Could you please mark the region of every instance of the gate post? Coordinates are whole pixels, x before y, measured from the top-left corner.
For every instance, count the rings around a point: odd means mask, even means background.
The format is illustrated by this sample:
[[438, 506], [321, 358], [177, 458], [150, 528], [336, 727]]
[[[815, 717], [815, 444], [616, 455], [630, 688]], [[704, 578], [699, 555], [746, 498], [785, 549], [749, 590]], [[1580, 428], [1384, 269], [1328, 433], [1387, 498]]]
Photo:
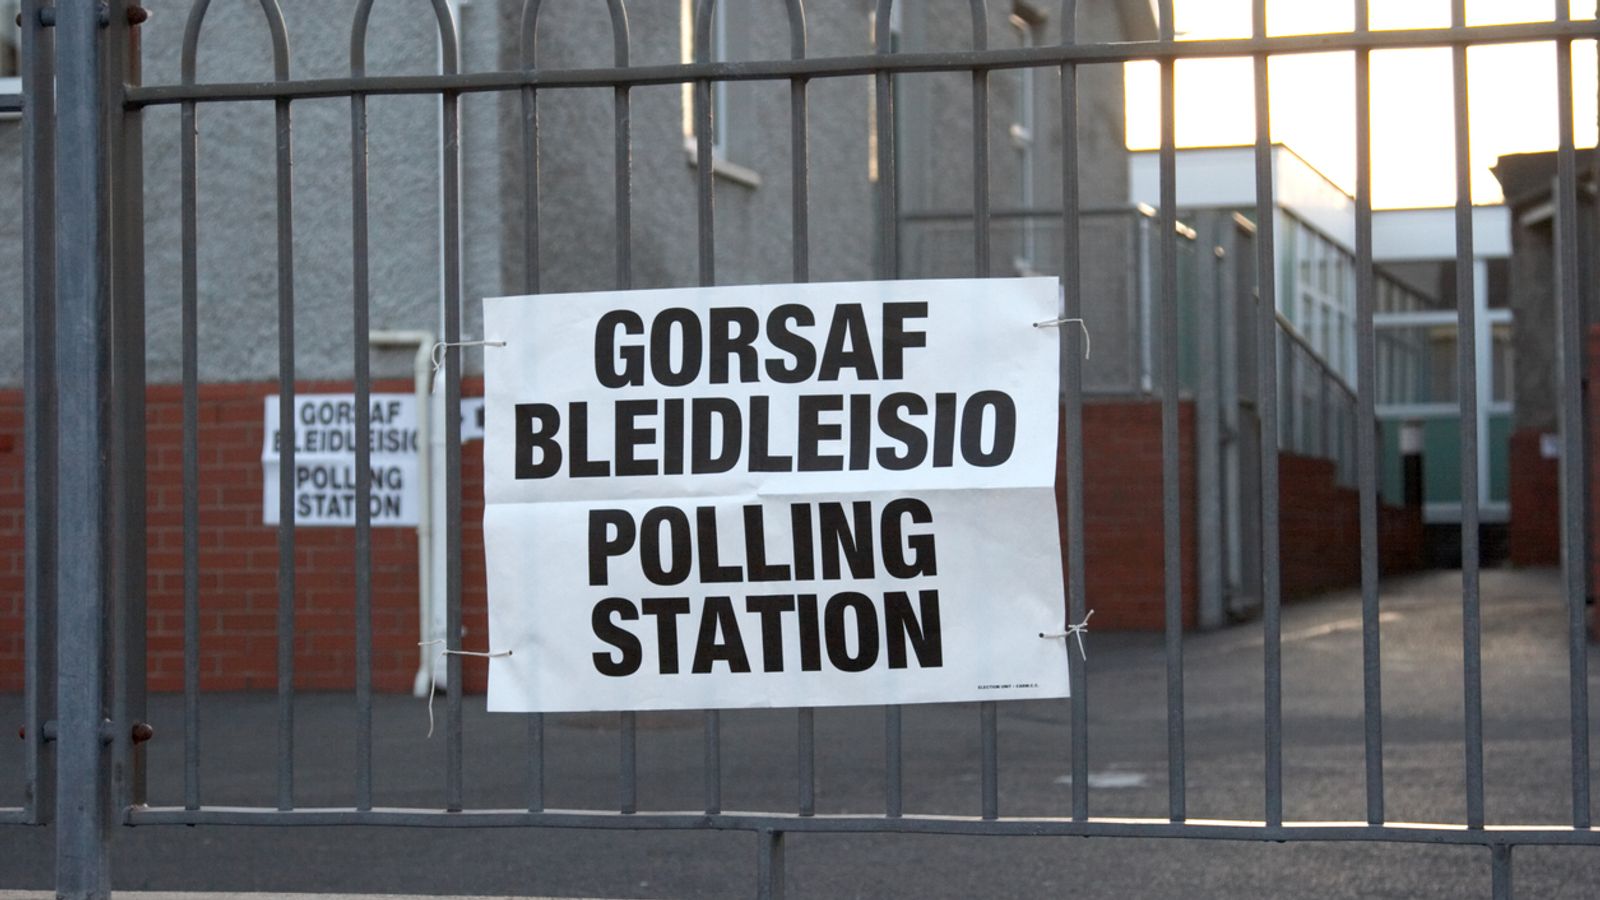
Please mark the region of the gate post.
[[92, 0], [62, 0], [56, 4], [57, 79], [56, 372], [59, 430], [57, 491], [57, 690], [56, 895], [66, 898], [109, 898], [109, 833], [112, 813], [107, 718], [106, 612], [110, 551], [108, 519], [109, 308], [106, 246], [107, 181], [101, 4]]
[[27, 816], [32, 825], [49, 822], [54, 808], [53, 748], [46, 744], [45, 723], [55, 719], [55, 506], [56, 425], [54, 391], [55, 276], [54, 247], [54, 146], [53, 41], [38, 19], [43, 0], [23, 0], [21, 28], [24, 142], [22, 159], [24, 288], [23, 367], [24, 398], [25, 624], [27, 764]]

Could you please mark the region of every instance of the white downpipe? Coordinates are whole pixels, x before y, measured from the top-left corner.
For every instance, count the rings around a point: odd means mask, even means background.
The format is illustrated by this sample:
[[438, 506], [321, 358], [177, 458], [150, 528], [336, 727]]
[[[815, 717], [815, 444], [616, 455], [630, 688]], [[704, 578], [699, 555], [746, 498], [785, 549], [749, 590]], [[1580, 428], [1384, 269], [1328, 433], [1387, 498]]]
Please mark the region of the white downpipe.
[[[421, 330], [397, 331], [371, 331], [368, 338], [372, 346], [393, 348], [414, 347], [413, 369], [418, 438], [418, 474], [423, 483], [418, 492], [418, 521], [417, 530], [419, 643], [430, 641], [443, 633], [443, 628], [434, 628], [433, 532], [434, 503], [432, 454], [434, 417], [429, 395], [432, 349], [436, 341], [433, 333]], [[413, 696], [422, 697], [428, 694], [436, 654], [430, 645], [419, 647], [419, 663], [413, 684]]]
[[[430, 447], [424, 464], [429, 466], [426, 486], [430, 497], [428, 507], [436, 512], [440, 526], [431, 530], [428, 550], [431, 560], [429, 571], [431, 603], [424, 623], [429, 630], [424, 640], [435, 641], [447, 639], [447, 529], [460, 525], [445, 520], [447, 479], [444, 423], [446, 412], [442, 379], [434, 379], [433, 388], [426, 399], [432, 424], [428, 440]], [[425, 680], [420, 670], [415, 688], [417, 696], [426, 696], [430, 683], [441, 689], [448, 688], [448, 667], [444, 665], [439, 648], [454, 645], [453, 641], [448, 644], [436, 644], [425, 649], [426, 670], [431, 680]]]

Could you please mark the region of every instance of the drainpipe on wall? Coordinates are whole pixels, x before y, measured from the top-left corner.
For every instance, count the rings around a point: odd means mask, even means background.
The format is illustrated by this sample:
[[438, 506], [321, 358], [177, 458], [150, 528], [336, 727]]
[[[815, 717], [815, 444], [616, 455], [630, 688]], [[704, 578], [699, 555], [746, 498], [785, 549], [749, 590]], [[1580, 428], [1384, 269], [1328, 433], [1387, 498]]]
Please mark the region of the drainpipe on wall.
[[[371, 331], [368, 338], [372, 346], [392, 348], [415, 347], [413, 369], [418, 441], [418, 475], [422, 482], [418, 494], [418, 521], [417, 530], [419, 643], [432, 640], [439, 636], [433, 626], [433, 577], [432, 573], [434, 500], [433, 495], [432, 449], [433, 419], [429, 391], [432, 350], [436, 337], [429, 331], [413, 330], [409, 331]], [[433, 646], [421, 646], [419, 650], [419, 665], [413, 681], [413, 696], [426, 697], [432, 683], [433, 667], [437, 654]]]
[[[423, 622], [427, 641], [447, 640], [450, 636], [448, 629], [447, 541], [449, 528], [460, 526], [445, 519], [445, 512], [448, 508], [445, 435], [446, 410], [442, 373], [435, 378], [430, 362], [428, 397], [419, 399], [419, 408], [426, 401], [433, 426], [426, 437], [430, 446], [427, 456], [418, 463], [429, 467], [424, 486], [430, 494], [429, 508], [435, 511], [440, 526], [431, 530], [427, 551], [431, 558], [428, 574], [430, 581], [430, 603]], [[439, 689], [448, 689], [448, 669], [439, 651], [446, 646], [459, 646], [459, 635], [445, 644], [432, 645], [424, 655], [426, 666], [419, 674], [413, 688], [419, 698], [428, 694], [430, 684]]]

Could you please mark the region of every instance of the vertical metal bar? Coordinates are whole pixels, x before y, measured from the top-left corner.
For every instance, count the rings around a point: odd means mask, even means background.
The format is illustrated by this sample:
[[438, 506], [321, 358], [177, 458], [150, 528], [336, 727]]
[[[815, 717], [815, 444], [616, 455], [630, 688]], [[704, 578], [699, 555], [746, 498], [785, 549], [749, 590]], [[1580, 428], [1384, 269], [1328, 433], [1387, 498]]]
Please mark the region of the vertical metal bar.
[[[714, 127], [712, 100], [712, 82], [708, 79], [699, 79], [694, 84], [694, 126], [696, 141], [698, 252], [698, 272], [700, 286], [715, 285], [714, 220]], [[716, 0], [697, 0], [695, 26], [694, 57], [697, 64], [711, 62], [710, 31]]]
[[[1086, 615], [1082, 408], [1083, 366], [1080, 330], [1069, 328], [1060, 344], [1065, 366], [1064, 409], [1068, 551], [1067, 570], [1068, 624], [1083, 622]], [[1061, 68], [1062, 186], [1062, 266], [1064, 318], [1082, 318], [1078, 100], [1077, 65], [1068, 63]], [[1072, 816], [1079, 821], [1088, 818], [1088, 697], [1087, 666], [1082, 654], [1073, 655], [1069, 648], [1068, 659], [1072, 725]], [[1065, 47], [1076, 43], [1076, 0], [1062, 0], [1061, 41]]]
[[1491, 846], [1492, 886], [1492, 897], [1496, 900], [1511, 900], [1514, 894], [1513, 888], [1512, 845], [1495, 844]]
[[[1279, 443], [1278, 422], [1275, 228], [1276, 220], [1273, 173], [1267, 54], [1254, 55], [1256, 214], [1256, 251], [1259, 335], [1257, 344], [1258, 410], [1260, 425], [1260, 478], [1265, 747], [1265, 821], [1270, 828], [1282, 825], [1282, 679], [1281, 656], [1281, 566], [1279, 556]], [[1252, 33], [1258, 40], [1266, 37], [1266, 0], [1252, 0]]]
[[704, 726], [705, 742], [704, 788], [705, 810], [708, 815], [719, 814], [722, 808], [721, 787], [721, 747], [720, 710], [706, 710]]
[[[887, 70], [879, 70], [874, 75], [876, 113], [877, 169], [876, 199], [879, 229], [878, 276], [881, 280], [898, 276], [898, 204], [895, 168], [895, 143], [894, 74]], [[877, 0], [874, 21], [874, 53], [880, 55], [893, 53], [892, 0]]]
[[104, 78], [108, 99], [106, 128], [115, 169], [112, 200], [112, 353], [116, 391], [111, 435], [113, 492], [113, 605], [111, 619], [116, 661], [113, 680], [117, 806], [145, 802], [145, 756], [143, 743], [133, 740], [133, 724], [145, 720], [146, 645], [145, 348], [144, 317], [142, 112], [124, 109], [121, 99], [125, 85], [138, 85], [141, 76], [137, 27], [130, 24], [124, 2], [111, 4]]
[[[1459, 44], [1452, 47], [1455, 171], [1456, 294], [1458, 319], [1457, 364], [1461, 451], [1461, 565], [1463, 598], [1463, 679], [1465, 714], [1465, 774], [1468, 827], [1480, 828], [1484, 825], [1481, 645], [1481, 626], [1479, 588], [1479, 465], [1477, 372], [1477, 324], [1470, 178], [1467, 47]], [[1465, 27], [1465, 0], [1452, 0], [1452, 28]]]
[[[201, 808], [201, 794], [199, 776], [200, 738], [199, 527], [198, 355], [197, 216], [197, 148], [196, 103], [186, 100], [181, 107], [181, 312], [182, 478], [184, 637], [185, 807], [192, 810]], [[185, 83], [193, 84], [192, 55], [188, 56]], [[191, 29], [198, 25], [191, 19]]]
[[[294, 728], [295, 532], [294, 480], [296, 439], [294, 414], [295, 382], [292, 155], [292, 137], [289, 99], [275, 100], [277, 284], [280, 445], [278, 551], [277, 668], [278, 725], [277, 734], [277, 808], [284, 811], [294, 808]], [[275, 3], [262, 3], [272, 35], [275, 77], [278, 82], [288, 81], [288, 49], [283, 24]], [[191, 32], [197, 36], [198, 21], [191, 16]]]
[[105, 466], [111, 381], [108, 333], [107, 210], [102, 37], [98, 4], [76, 3], [56, 8], [58, 133], [56, 246], [57, 324], [55, 355], [59, 426], [57, 505], [57, 659], [72, 661], [57, 671], [56, 812], [55, 874], [58, 897], [109, 897], [111, 803], [109, 758], [102, 741], [107, 698], [105, 693], [106, 611], [110, 545]]
[[[880, 234], [877, 275], [881, 280], [898, 276], [898, 201], [896, 197], [894, 103], [894, 75], [886, 70], [878, 70], [874, 76], [877, 125], [877, 175], [876, 196]], [[897, 706], [885, 707], [885, 810], [888, 817], [900, 817], [903, 809], [902, 732], [902, 710]], [[874, 52], [880, 56], [893, 52], [892, 0], [877, 0], [874, 17]]]
[[902, 707], [897, 705], [885, 707], [885, 816], [889, 818], [899, 818], [903, 813], [903, 748]]
[[[972, 83], [972, 114], [974, 266], [976, 277], [985, 278], [991, 275], [991, 229], [990, 213], [988, 71], [974, 68], [971, 73]], [[997, 706], [992, 700], [979, 703], [981, 758], [981, 810], [984, 818], [993, 819], [999, 816]], [[987, 49], [987, 28], [982, 0], [971, 0], [973, 51], [978, 52]]]
[[294, 495], [295, 447], [294, 405], [295, 395], [295, 369], [291, 123], [288, 99], [275, 100], [277, 147], [277, 198], [279, 375], [279, 412], [281, 429], [278, 544], [277, 681], [278, 709], [278, 761], [277, 804], [280, 811], [294, 808], [294, 747], [295, 523]]
[[622, 711], [620, 715], [619, 727], [620, 731], [619, 764], [619, 811], [624, 814], [632, 814], [637, 812], [637, 713], [632, 711]]
[[[522, 132], [522, 169], [524, 180], [524, 220], [523, 289], [526, 294], [539, 293], [539, 144], [538, 93], [532, 85], [525, 85], [521, 90]], [[527, 805], [530, 811], [542, 811], [544, 807], [544, 713], [529, 713], [527, 724], [528, 743], [527, 752]], [[525, 0], [521, 36], [522, 64], [525, 69], [534, 69], [536, 61], [536, 34], [539, 0]]]
[[758, 868], [757, 897], [761, 900], [781, 900], [785, 895], [785, 832], [770, 830], [762, 830], [757, 833], [758, 849]]
[[[370, 470], [370, 331], [368, 126], [365, 94], [351, 95], [353, 339], [356, 419], [356, 512], [354, 557], [355, 577], [356, 677], [356, 807], [361, 810], [371, 810], [373, 801], [372, 762], [372, 672]], [[357, 78], [365, 75], [364, 45], [366, 16], [370, 14], [371, 0], [361, 4], [359, 26], [352, 32], [351, 75]]]
[[1319, 375], [1318, 387], [1319, 419], [1319, 451], [1322, 459], [1337, 460], [1333, 438], [1333, 424], [1334, 420], [1332, 396], [1333, 372], [1330, 366], [1324, 361], [1319, 361], [1317, 366]]
[[1283, 421], [1285, 426], [1281, 439], [1289, 452], [1297, 452], [1301, 447], [1301, 385], [1299, 375], [1301, 350], [1286, 330], [1278, 330], [1277, 337], [1282, 346], [1279, 357], [1283, 372], [1284, 383], [1281, 395]]
[[1195, 402], [1194, 450], [1196, 465], [1196, 515], [1194, 527], [1197, 550], [1198, 597], [1195, 626], [1203, 631], [1222, 625], [1226, 547], [1225, 543], [1223, 493], [1226, 480], [1223, 464], [1224, 445], [1222, 436], [1220, 338], [1227, 319], [1221, 314], [1221, 248], [1217, 231], [1220, 214], [1207, 211], [1196, 219], [1194, 302], [1195, 383], [1193, 387]]
[[[972, 114], [974, 266], [977, 277], [989, 277], [991, 273], [990, 248], [989, 122], [988, 99], [988, 70], [975, 68], [971, 71], [972, 85]], [[986, 29], [982, 20], [982, 0], [972, 0], [974, 22], [973, 31], [974, 53], [986, 49]]]
[[1150, 340], [1151, 336], [1150, 259], [1149, 213], [1143, 208], [1137, 208], [1133, 216], [1129, 258], [1129, 282], [1132, 293], [1129, 304], [1135, 324], [1130, 336], [1133, 342], [1132, 355], [1137, 361], [1137, 368], [1135, 390], [1147, 394], [1154, 390]]
[[631, 243], [631, 145], [629, 89], [625, 86], [617, 86], [614, 93], [614, 166], [616, 269], [617, 289], [626, 290], [632, 288]]
[[[791, 201], [791, 230], [792, 276], [796, 284], [810, 281], [809, 256], [809, 153], [807, 79], [796, 77], [790, 81]], [[797, 710], [797, 805], [800, 816], [812, 816], [815, 812], [815, 709], [807, 707]], [[798, 0], [789, 0], [791, 57], [798, 60], [806, 57], [807, 39], [803, 8]], [[780, 852], [782, 833], [775, 836]], [[776, 886], [781, 897], [781, 872]]]
[[[795, 76], [790, 82], [791, 198], [791, 239], [793, 270], [792, 277], [797, 284], [809, 281], [809, 161], [807, 79]], [[791, 57], [798, 60], [805, 58], [805, 37], [803, 13], [796, 7], [792, 7], [790, 25], [793, 48]]]
[[51, 755], [45, 747], [44, 723], [54, 717], [57, 528], [55, 497], [58, 481], [56, 398], [54, 380], [56, 314], [55, 295], [55, 112], [53, 39], [39, 21], [40, 0], [23, 0], [21, 38], [24, 143], [22, 148], [24, 325], [23, 335], [25, 568], [24, 635], [27, 686], [25, 695], [26, 759], [25, 817], [32, 824], [44, 824], [53, 808], [54, 775]]
[[998, 779], [997, 704], [992, 701], [979, 702], [981, 758], [981, 811], [983, 818], [992, 820], [999, 817]]
[[[1160, 203], [1158, 223], [1160, 258], [1160, 354], [1163, 514], [1163, 538], [1169, 818], [1179, 822], [1187, 816], [1184, 753], [1184, 707], [1183, 646], [1184, 610], [1180, 508], [1179, 347], [1178, 318], [1175, 111], [1175, 61], [1169, 57], [1161, 60], [1161, 145], [1159, 153]], [[1163, 42], [1175, 41], [1172, 0], [1159, 0], [1160, 36]]]
[[[1572, 821], [1575, 828], [1590, 828], [1588, 654], [1585, 620], [1589, 565], [1584, 512], [1588, 495], [1584, 405], [1591, 387], [1585, 388], [1583, 294], [1579, 268], [1576, 153], [1574, 148], [1571, 40], [1557, 41], [1558, 142], [1556, 192], [1556, 299], [1560, 323], [1560, 429], [1562, 445], [1560, 463], [1563, 578], [1568, 614]], [[1570, 19], [1567, 2], [1557, 2], [1556, 21]]]
[[[539, 292], [539, 180], [540, 168], [539, 143], [538, 91], [531, 85], [524, 85], [521, 90], [522, 128], [522, 170], [524, 174], [524, 290], [530, 294]], [[522, 47], [524, 70], [535, 69], [536, 59], [535, 28], [538, 5], [537, 0], [524, 7]]]
[[[714, 181], [714, 126], [712, 100], [712, 82], [706, 78], [695, 82], [694, 96], [695, 104], [694, 116], [697, 148], [699, 282], [701, 286], [715, 286]], [[704, 794], [706, 813], [711, 814], [721, 811], [720, 738], [720, 712], [708, 709], [704, 715]], [[717, 0], [697, 0], [695, 20], [694, 57], [697, 63], [711, 62], [711, 28]]]
[[[1356, 248], [1356, 338], [1358, 408], [1355, 429], [1359, 500], [1366, 809], [1368, 824], [1381, 824], [1384, 819], [1383, 757], [1381, 680], [1378, 522], [1377, 515], [1377, 423], [1375, 411], [1377, 384], [1374, 319], [1376, 303], [1376, 285], [1373, 258], [1370, 50], [1360, 49], [1355, 54]], [[1369, 0], [1355, 0], [1356, 33], [1369, 30]]]
[[527, 808], [534, 813], [544, 811], [544, 719], [542, 714], [535, 713], [527, 715]]
[[[630, 94], [627, 86], [621, 85], [614, 88], [614, 146], [613, 150], [615, 223], [615, 278], [617, 289], [626, 290], [632, 288], [631, 237], [631, 121]], [[619, 732], [619, 811], [625, 814], [634, 814], [638, 807], [637, 769], [637, 714], [631, 710], [620, 713]], [[609, 5], [612, 20], [614, 43], [614, 66], [624, 69], [629, 63], [629, 39], [626, 16], [619, 1]], [[534, 36], [530, 31], [527, 40], [532, 43]]]
[[[447, 90], [441, 94], [443, 140], [441, 162], [443, 241], [442, 252], [443, 283], [442, 312], [444, 340], [448, 345], [461, 343], [461, 184], [459, 94]], [[459, 643], [462, 632], [461, 460], [460, 417], [462, 352], [445, 352], [444, 439], [446, 455], [446, 646]], [[463, 804], [463, 713], [462, 656], [447, 654], [446, 806], [450, 811], [459, 811]], [[433, 0], [441, 45], [443, 74], [450, 75], [458, 73], [460, 51], [453, 11], [445, 0]]]
[[801, 708], [797, 714], [797, 730], [798, 812], [800, 816], [807, 817], [814, 815], [816, 806], [815, 795], [815, 710], [811, 708]]

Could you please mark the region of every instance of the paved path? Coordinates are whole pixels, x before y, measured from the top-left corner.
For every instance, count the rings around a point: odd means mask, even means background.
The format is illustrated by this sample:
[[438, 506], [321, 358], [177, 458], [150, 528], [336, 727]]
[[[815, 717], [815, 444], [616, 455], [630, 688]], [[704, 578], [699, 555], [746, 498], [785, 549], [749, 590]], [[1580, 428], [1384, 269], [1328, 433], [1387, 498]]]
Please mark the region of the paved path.
[[[119, 828], [114, 868], [117, 887], [144, 890], [644, 897], [747, 897], [753, 892], [757, 848], [745, 833], [584, 831], [549, 829], [396, 829], [344, 826], [285, 828]], [[1284, 845], [1192, 840], [793, 835], [787, 847], [791, 897], [1229, 897], [1487, 897], [1489, 853], [1481, 848], [1348, 844]], [[1562, 824], [1571, 817], [1566, 619], [1555, 573], [1494, 570], [1483, 579], [1486, 807], [1490, 824]], [[1459, 574], [1444, 572], [1391, 582], [1384, 589], [1383, 665], [1386, 811], [1389, 821], [1462, 822], [1464, 814]], [[1359, 601], [1342, 594], [1288, 606], [1283, 623], [1285, 814], [1290, 820], [1360, 820], [1365, 816]], [[1191, 818], [1260, 818], [1263, 814], [1262, 657], [1259, 622], [1186, 639], [1187, 808]], [[1091, 634], [1088, 644], [1092, 814], [1159, 818], [1167, 813], [1165, 666], [1159, 635]], [[908, 707], [904, 714], [906, 812], [976, 815], [979, 809], [978, 714], [970, 704]], [[1004, 815], [1064, 815], [1070, 803], [1070, 706], [1056, 702], [1006, 704], [1000, 712], [1001, 808]], [[202, 784], [207, 804], [271, 805], [275, 789], [275, 703], [269, 695], [205, 697]], [[723, 714], [725, 809], [794, 809], [794, 713], [751, 710]], [[818, 712], [818, 811], [876, 813], [882, 805], [883, 724], [877, 708]], [[419, 700], [383, 696], [375, 711], [378, 805], [439, 807], [444, 790], [444, 742], [425, 739], [426, 714]], [[614, 715], [552, 716], [547, 727], [547, 806], [554, 808], [615, 808], [617, 751]], [[347, 695], [305, 694], [297, 701], [297, 801], [301, 806], [349, 805], [353, 788], [353, 703]], [[640, 715], [640, 807], [645, 810], [695, 809], [701, 802], [702, 729], [697, 713]], [[523, 796], [520, 718], [484, 714], [480, 700], [467, 704], [467, 806], [516, 806]], [[1600, 897], [1600, 850], [1521, 848], [1516, 853], [1516, 885], [1522, 897]], [[155, 804], [182, 802], [182, 729], [179, 697], [154, 698], [150, 797]], [[39, 890], [51, 883], [51, 843], [48, 829], [0, 828], [0, 887]], [[17, 744], [0, 746], [0, 797], [16, 796]], [[0, 723], [20, 717], [17, 697], [0, 697]], [[1591, 654], [1590, 695], [1600, 699], [1599, 647]]]

